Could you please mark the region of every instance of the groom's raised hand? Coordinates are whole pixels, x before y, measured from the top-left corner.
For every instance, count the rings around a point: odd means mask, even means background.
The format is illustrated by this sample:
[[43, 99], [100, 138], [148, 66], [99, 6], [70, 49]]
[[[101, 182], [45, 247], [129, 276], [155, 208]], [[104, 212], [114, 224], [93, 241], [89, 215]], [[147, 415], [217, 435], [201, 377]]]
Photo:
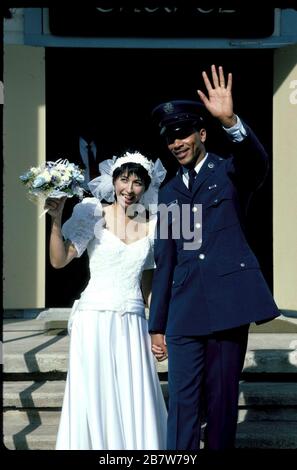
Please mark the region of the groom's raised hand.
[[208, 98], [201, 90], [197, 90], [198, 95], [208, 111], [215, 118], [219, 119], [222, 125], [226, 127], [231, 127], [236, 124], [237, 120], [236, 116], [233, 111], [232, 86], [232, 73], [228, 73], [227, 84], [225, 81], [224, 71], [222, 66], [218, 66], [218, 74], [215, 65], [211, 65], [212, 84], [205, 71], [202, 72], [204, 83], [208, 93]]

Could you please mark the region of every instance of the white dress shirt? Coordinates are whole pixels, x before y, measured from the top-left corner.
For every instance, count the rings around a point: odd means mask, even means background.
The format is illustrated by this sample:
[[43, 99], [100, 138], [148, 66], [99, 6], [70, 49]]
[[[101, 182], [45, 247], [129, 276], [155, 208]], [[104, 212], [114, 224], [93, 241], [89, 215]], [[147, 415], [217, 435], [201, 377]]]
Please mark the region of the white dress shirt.
[[[235, 125], [229, 128], [222, 126], [223, 128], [227, 133], [231, 139], [231, 140], [235, 142], [239, 142], [241, 141], [246, 137], [247, 133], [239, 117], [236, 114], [237, 121]], [[182, 167], [183, 174], [182, 178], [184, 183], [188, 188], [189, 186], [189, 178], [188, 169], [184, 167]], [[208, 157], [208, 153], [207, 152], [205, 156], [194, 168], [196, 172], [198, 174], [203, 164], [207, 158]]]

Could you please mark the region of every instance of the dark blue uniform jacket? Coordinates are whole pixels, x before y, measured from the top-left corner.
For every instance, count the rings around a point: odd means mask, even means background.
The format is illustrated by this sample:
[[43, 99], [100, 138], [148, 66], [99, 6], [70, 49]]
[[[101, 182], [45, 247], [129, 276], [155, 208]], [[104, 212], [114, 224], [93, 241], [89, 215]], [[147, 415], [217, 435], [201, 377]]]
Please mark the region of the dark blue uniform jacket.
[[[149, 331], [183, 336], [204, 335], [250, 323], [265, 321], [279, 315], [278, 309], [260, 269], [258, 261], [247, 242], [244, 229], [244, 222], [247, 206], [252, 194], [264, 181], [268, 167], [268, 157], [262, 146], [250, 128], [244, 124], [248, 135], [242, 142], [232, 143], [232, 156], [224, 159], [210, 152], [196, 178], [192, 192], [183, 183], [181, 171], [159, 191], [159, 204], [165, 204], [168, 208], [168, 218], [164, 217], [164, 211], [159, 211], [155, 239], [155, 254], [156, 268], [153, 280], [153, 291], [150, 309]], [[196, 249], [186, 249], [186, 245], [191, 239], [186, 239], [183, 232], [178, 237], [178, 225], [185, 221], [185, 217], [190, 218], [190, 231], [198, 231], [194, 237], [197, 243]], [[202, 230], [194, 216], [202, 209]], [[164, 227], [167, 227], [168, 237], [164, 237]]]

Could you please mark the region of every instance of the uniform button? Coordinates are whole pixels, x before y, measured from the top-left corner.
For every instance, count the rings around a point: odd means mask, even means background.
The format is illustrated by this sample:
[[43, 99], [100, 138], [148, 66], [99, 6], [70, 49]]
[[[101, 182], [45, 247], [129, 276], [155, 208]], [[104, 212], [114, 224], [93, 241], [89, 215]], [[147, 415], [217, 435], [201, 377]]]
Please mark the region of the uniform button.
[[175, 283], [175, 281], [173, 281], [172, 284], [173, 286]]
[[201, 224], [200, 223], [196, 223], [195, 226], [197, 229], [201, 228]]
[[215, 166], [213, 162], [209, 162], [208, 164], [208, 168], [214, 168], [214, 166]]
[[216, 199], [213, 201], [216, 205], [218, 203], [218, 199]]
[[192, 212], [197, 212], [198, 210], [198, 208], [194, 206], [192, 209]]
[[243, 263], [240, 263], [241, 268], [242, 267], [245, 267], [246, 266], [245, 263], [241, 262]]
[[205, 254], [201, 253], [199, 255], [199, 259], [203, 260], [204, 258], [205, 260]]

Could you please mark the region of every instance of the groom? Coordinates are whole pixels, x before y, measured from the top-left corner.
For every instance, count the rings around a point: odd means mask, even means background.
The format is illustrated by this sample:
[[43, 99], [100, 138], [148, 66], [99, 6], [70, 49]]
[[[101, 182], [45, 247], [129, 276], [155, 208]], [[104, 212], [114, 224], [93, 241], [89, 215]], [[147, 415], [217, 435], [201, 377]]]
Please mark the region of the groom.
[[[155, 244], [156, 271], [154, 275], [149, 324], [153, 352], [159, 361], [168, 356], [168, 375], [169, 401], [167, 450], [199, 450], [202, 400], [202, 388], [207, 423], [205, 447], [211, 450], [224, 450], [234, 447], [236, 431], [239, 381], [246, 351], [249, 323], [269, 321], [280, 314], [262, 274], [257, 260], [247, 242], [244, 231], [246, 209], [252, 195], [263, 182], [267, 173], [268, 159], [267, 154], [253, 132], [233, 111], [232, 89], [232, 74], [225, 80], [222, 66], [217, 70], [214, 64], [211, 68], [212, 83], [206, 73], [202, 74], [208, 94], [197, 92], [204, 105], [191, 101], [173, 101], [161, 104], [154, 109], [152, 115], [170, 151], [180, 165], [179, 173], [159, 191], [159, 213]], [[232, 155], [226, 159], [206, 151], [207, 132], [205, 126], [205, 110], [221, 123], [232, 148]], [[182, 235], [176, 236], [176, 223], [183, 227], [183, 210], [186, 206], [191, 211], [190, 228], [193, 233], [201, 228], [199, 223], [195, 223], [194, 216], [202, 204], [202, 238], [195, 249], [189, 249], [189, 240]], [[168, 206], [168, 217], [161, 217], [160, 204]]]

